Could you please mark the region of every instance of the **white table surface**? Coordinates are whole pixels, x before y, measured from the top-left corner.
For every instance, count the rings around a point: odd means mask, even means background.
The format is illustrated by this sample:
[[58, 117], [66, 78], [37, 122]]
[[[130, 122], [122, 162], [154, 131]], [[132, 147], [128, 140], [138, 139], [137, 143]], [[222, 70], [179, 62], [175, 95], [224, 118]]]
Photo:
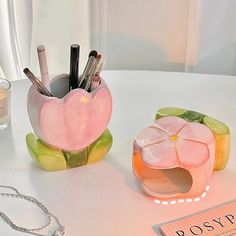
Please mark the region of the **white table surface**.
[[[236, 77], [231, 76], [190, 74], [185, 73], [134, 71], [104, 71], [103, 75], [111, 91], [113, 98], [113, 112], [109, 127], [113, 135], [114, 142], [111, 150], [104, 160], [88, 166], [55, 172], [46, 172], [35, 165], [27, 152], [25, 141], [25, 135], [32, 130], [27, 114], [26, 105], [26, 96], [30, 84], [29, 80], [16, 81], [12, 83], [12, 115], [11, 126], [0, 132], [0, 184], [15, 186], [21, 192], [35, 197], [46, 205], [60, 220], [66, 229], [66, 236], [121, 236], [155, 236], [152, 225], [171, 220], [236, 198], [236, 189], [235, 185], [236, 169]], [[230, 160], [226, 170], [215, 172], [210, 182], [210, 189], [206, 197], [199, 202], [170, 205], [159, 205], [141, 191], [132, 171], [132, 144], [135, 136], [139, 131], [153, 122], [156, 110], [165, 106], [174, 106], [186, 108], [202, 112], [225, 122], [231, 128], [232, 146]], [[17, 214], [16, 222], [26, 227], [30, 219], [26, 212], [21, 210], [21, 204], [16, 205], [12, 204], [11, 207], [15, 206], [14, 210]], [[25, 235], [22, 233], [14, 231], [0, 219], [0, 235], [6, 236]]]

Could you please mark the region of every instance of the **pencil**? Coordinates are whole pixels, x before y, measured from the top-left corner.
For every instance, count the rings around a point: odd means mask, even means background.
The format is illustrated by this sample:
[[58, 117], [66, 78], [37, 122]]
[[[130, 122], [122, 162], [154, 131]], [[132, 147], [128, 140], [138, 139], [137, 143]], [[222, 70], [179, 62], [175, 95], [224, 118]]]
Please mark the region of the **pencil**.
[[53, 97], [53, 96], [49, 90], [48, 92], [48, 90], [38, 78], [27, 68], [26, 67], [23, 71], [27, 77], [29, 80], [30, 78], [30, 80], [37, 90], [44, 95], [47, 96]]

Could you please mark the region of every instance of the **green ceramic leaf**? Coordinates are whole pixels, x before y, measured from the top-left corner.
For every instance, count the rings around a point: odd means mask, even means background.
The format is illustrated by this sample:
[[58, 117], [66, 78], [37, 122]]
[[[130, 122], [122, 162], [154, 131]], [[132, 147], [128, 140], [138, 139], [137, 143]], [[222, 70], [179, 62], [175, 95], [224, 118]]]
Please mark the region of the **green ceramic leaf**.
[[181, 116], [185, 111], [186, 113], [186, 109], [171, 107], [166, 107], [159, 109], [156, 114], [156, 117], [154, 118], [158, 119], [165, 116]]
[[88, 163], [92, 163], [100, 160], [104, 158], [105, 154], [110, 150], [113, 141], [112, 136], [109, 130], [107, 128], [102, 135], [92, 144], [90, 145], [89, 150], [89, 154]]
[[67, 164], [69, 168], [77, 167], [79, 166], [86, 165], [88, 161], [88, 148], [85, 148], [77, 152], [70, 152], [64, 151], [64, 155], [66, 159]]
[[186, 121], [193, 122], [201, 123], [203, 122], [203, 118], [206, 116], [204, 114], [194, 111], [189, 110], [183, 113], [183, 114], [178, 117], [180, 117], [186, 120]]
[[66, 169], [66, 162], [62, 151], [55, 149], [53, 149], [47, 146], [37, 138], [37, 136], [32, 133], [30, 133], [26, 135], [26, 142], [28, 150], [31, 155], [31, 156], [36, 162], [36, 163], [44, 169], [49, 170], [59, 170]]

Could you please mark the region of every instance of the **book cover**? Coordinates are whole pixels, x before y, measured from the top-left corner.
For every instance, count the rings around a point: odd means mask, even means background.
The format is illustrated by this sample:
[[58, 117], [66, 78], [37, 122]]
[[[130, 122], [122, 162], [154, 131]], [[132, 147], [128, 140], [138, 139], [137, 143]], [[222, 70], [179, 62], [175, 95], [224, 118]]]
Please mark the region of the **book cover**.
[[196, 236], [200, 235], [207, 236], [231, 236], [236, 235], [236, 199], [232, 201], [206, 210], [204, 211], [169, 222], [158, 225], [153, 226], [154, 231], [161, 236]]

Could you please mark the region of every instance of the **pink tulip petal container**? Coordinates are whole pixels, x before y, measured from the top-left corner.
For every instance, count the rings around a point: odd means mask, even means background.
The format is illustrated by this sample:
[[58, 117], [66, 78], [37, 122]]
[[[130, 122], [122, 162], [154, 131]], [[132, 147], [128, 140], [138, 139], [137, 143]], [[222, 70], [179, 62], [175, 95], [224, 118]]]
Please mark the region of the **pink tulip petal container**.
[[88, 147], [97, 140], [99, 139], [106, 129], [110, 120], [112, 111], [112, 99], [110, 91], [105, 81], [102, 78], [100, 85], [91, 92], [87, 92], [86, 90], [80, 88], [74, 89], [68, 92], [68, 74], [63, 74], [52, 79], [51, 86], [51, 90], [53, 97], [46, 96], [38, 92], [34, 86], [31, 86], [28, 93], [27, 104], [28, 113], [32, 128], [43, 145], [52, 150], [62, 150], [63, 152], [68, 152], [75, 153]]

